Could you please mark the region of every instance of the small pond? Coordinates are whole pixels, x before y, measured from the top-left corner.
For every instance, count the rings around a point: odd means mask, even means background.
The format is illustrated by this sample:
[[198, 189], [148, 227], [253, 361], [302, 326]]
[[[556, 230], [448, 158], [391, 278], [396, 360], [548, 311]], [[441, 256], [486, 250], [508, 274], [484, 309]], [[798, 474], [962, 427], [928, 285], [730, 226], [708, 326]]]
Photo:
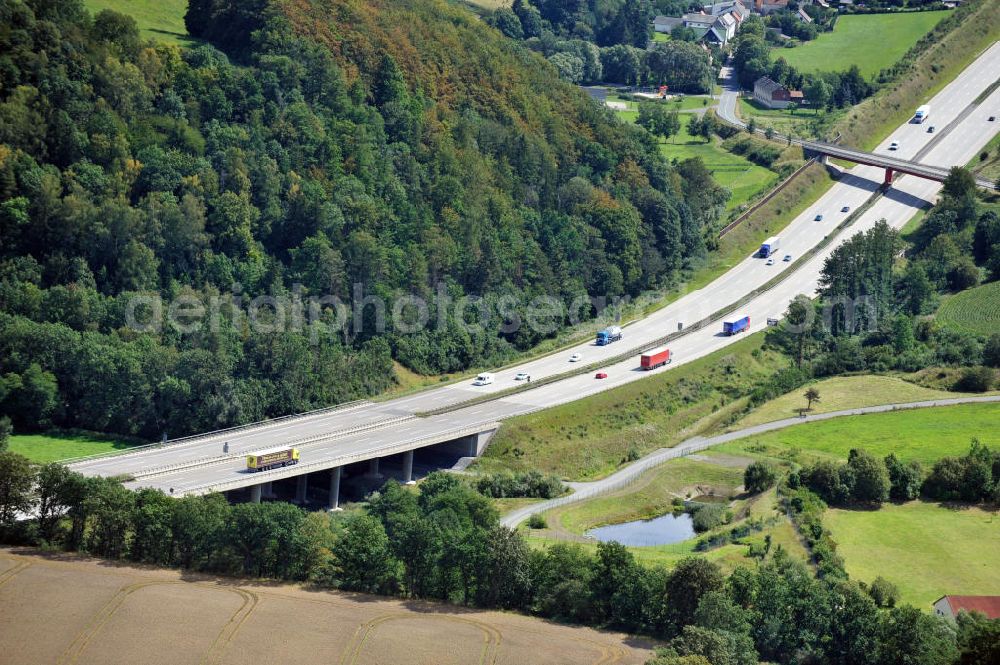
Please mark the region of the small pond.
[[691, 515], [684, 513], [677, 514], [670, 513], [650, 520], [640, 520], [624, 523], [608, 525], [589, 530], [585, 534], [601, 542], [616, 541], [627, 546], [647, 546], [667, 544], [679, 542], [692, 538], [696, 535], [693, 525]]

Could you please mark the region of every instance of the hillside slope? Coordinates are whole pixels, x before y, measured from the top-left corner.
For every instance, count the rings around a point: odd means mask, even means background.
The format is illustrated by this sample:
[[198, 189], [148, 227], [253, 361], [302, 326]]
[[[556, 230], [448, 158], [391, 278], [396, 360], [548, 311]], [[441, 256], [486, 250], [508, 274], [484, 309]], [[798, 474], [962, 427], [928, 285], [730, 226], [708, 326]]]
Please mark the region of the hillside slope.
[[[704, 231], [715, 222], [722, 203], [705, 168], [686, 167], [683, 181], [644, 131], [618, 122], [578, 90], [558, 81], [551, 67], [459, 9], [434, 0], [191, 0], [185, 21], [191, 34], [209, 42], [191, 49], [142, 41], [134, 19], [107, 10], [90, 17], [80, 1], [0, 0], [5, 29], [0, 32], [0, 411], [11, 414], [19, 431], [60, 425], [154, 437], [197, 431], [326, 405], [384, 391], [392, 382], [392, 360], [428, 375], [500, 362], [553, 332], [522, 325], [500, 330], [500, 321], [524, 321], [528, 305], [535, 297], [621, 296], [669, 282], [704, 248]], [[181, 294], [219, 315], [194, 327], [158, 319], [141, 331], [128, 323], [138, 295], [163, 298], [163, 312]], [[388, 314], [383, 326], [374, 306], [361, 310], [358, 297], [377, 294], [388, 306], [402, 293], [425, 297], [429, 320], [413, 333]], [[484, 329], [465, 326], [440, 293], [453, 303], [470, 294], [508, 299]], [[312, 297], [336, 298], [348, 307], [318, 304], [315, 326], [295, 320], [295, 301]], [[246, 309], [259, 296], [286, 298], [282, 307], [265, 304], [263, 323]]]

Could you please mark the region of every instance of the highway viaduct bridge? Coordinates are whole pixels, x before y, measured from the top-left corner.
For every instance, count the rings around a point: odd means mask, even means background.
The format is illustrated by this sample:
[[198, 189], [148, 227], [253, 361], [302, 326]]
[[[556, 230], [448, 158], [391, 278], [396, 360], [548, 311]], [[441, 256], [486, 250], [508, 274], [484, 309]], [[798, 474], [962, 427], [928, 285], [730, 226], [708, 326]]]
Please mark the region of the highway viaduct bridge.
[[[426, 417], [394, 407], [390, 404], [365, 401], [142, 447], [125, 453], [71, 461], [70, 468], [85, 475], [120, 477], [127, 488], [153, 487], [175, 497], [221, 492], [233, 499], [258, 502], [263, 498], [282, 498], [305, 504], [325, 503], [328, 509], [337, 510], [341, 500], [341, 480], [349, 475], [364, 492], [376, 488], [388, 474], [404, 483], [413, 482], [415, 465], [435, 469], [480, 455], [499, 426], [496, 416], [505, 414], [505, 408], [467, 410], [459, 415], [449, 413]], [[259, 472], [247, 471], [246, 455], [275, 446], [297, 448], [300, 452], [300, 463]]]

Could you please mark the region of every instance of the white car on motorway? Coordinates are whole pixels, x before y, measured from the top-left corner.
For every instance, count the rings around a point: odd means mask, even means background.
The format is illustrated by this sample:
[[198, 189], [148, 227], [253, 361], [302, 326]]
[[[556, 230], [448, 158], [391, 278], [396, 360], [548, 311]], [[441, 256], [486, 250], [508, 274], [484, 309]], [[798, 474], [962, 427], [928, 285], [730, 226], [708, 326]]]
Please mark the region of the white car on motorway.
[[528, 380], [530, 379], [530, 375], [525, 372], [521, 372], [517, 373], [515, 377], [514, 376], [515, 381], [523, 381]]
[[898, 141], [892, 141], [888, 149], [891, 151], [899, 150], [900, 144]]
[[575, 353], [570, 356], [569, 361], [570, 362], [577, 362], [581, 360], [583, 356], [579, 353]]

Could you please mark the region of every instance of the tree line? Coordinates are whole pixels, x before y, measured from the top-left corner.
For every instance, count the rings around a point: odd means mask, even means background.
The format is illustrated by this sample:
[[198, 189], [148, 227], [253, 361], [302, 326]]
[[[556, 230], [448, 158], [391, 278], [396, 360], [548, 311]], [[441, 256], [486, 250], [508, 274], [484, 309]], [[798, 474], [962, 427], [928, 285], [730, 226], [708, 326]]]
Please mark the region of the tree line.
[[[652, 42], [652, 20], [655, 13], [654, 4], [646, 0], [600, 0], [596, 2], [566, 2], [562, 0], [515, 0], [511, 7], [498, 7], [487, 18], [487, 22], [508, 37], [543, 55], [556, 69], [562, 79], [575, 84], [606, 82], [630, 85], [668, 85], [671, 90], [690, 93], [710, 92], [714, 74], [709, 54], [690, 41]], [[685, 3], [685, 9], [690, 9], [698, 3]]]
[[[55, 463], [37, 468], [18, 455], [0, 452], [0, 525], [6, 542], [42, 544], [114, 559], [225, 574], [307, 582], [318, 587], [435, 599], [479, 607], [515, 610], [555, 619], [653, 635], [668, 644], [653, 663], [691, 663], [694, 656], [714, 665], [751, 665], [761, 660], [782, 663], [850, 663], [888, 665], [903, 662], [937, 665], [965, 662], [995, 646], [999, 623], [964, 616], [956, 632], [946, 621], [911, 606], [886, 608], [876, 603], [877, 594], [844, 576], [818, 578], [779, 548], [765, 563], [724, 575], [718, 565], [700, 557], [686, 558], [671, 570], [641, 564], [619, 543], [600, 543], [593, 554], [574, 544], [558, 544], [542, 550], [530, 549], [519, 533], [501, 526], [491, 502], [456, 475], [431, 473], [414, 492], [392, 481], [370, 497], [367, 506], [344, 514], [308, 513], [288, 503], [272, 502], [230, 505], [221, 495], [175, 499], [155, 490], [128, 491], [115, 479], [82, 477]], [[32, 510], [36, 519], [17, 519]]]
[[[509, 297], [521, 322], [535, 297], [620, 296], [673, 284], [706, 249], [705, 240], [723, 207], [705, 204], [704, 169], [671, 167], [645, 132], [619, 123], [571, 86], [555, 82], [537, 55], [512, 51], [496, 33], [459, 9], [426, 0], [386, 3], [376, 15], [345, 4], [339, 13], [313, 13], [309, 4], [191, 0], [187, 17], [191, 33], [210, 42], [188, 49], [142, 41], [133, 19], [109, 10], [90, 16], [81, 1], [0, 0], [5, 27], [0, 42], [0, 409], [21, 429], [76, 427], [158, 439], [306, 410], [382, 392], [394, 383], [393, 361], [429, 375], [501, 363], [552, 334], [523, 324], [511, 332], [471, 329], [441, 302], [486, 294]], [[375, 329], [373, 308], [349, 313], [343, 329], [252, 330], [235, 315], [234, 298], [333, 296], [350, 303], [355, 286], [388, 302], [404, 293], [428, 301], [429, 325], [415, 333]], [[217, 327], [183, 335], [173, 328], [138, 333], [127, 325], [128, 305], [136, 295], [223, 301]], [[331, 22], [351, 28], [338, 43], [324, 41], [329, 32], [308, 30]], [[336, 320], [334, 308], [322, 307], [321, 321]]]
[[974, 439], [968, 453], [961, 457], [942, 457], [927, 474], [917, 461], [904, 462], [892, 453], [881, 460], [862, 449], [852, 449], [845, 465], [827, 461], [818, 462], [799, 471], [792, 484], [802, 483], [830, 505], [857, 505], [878, 507], [887, 501], [908, 501], [923, 496], [931, 500], [1000, 503], [1000, 455]]

